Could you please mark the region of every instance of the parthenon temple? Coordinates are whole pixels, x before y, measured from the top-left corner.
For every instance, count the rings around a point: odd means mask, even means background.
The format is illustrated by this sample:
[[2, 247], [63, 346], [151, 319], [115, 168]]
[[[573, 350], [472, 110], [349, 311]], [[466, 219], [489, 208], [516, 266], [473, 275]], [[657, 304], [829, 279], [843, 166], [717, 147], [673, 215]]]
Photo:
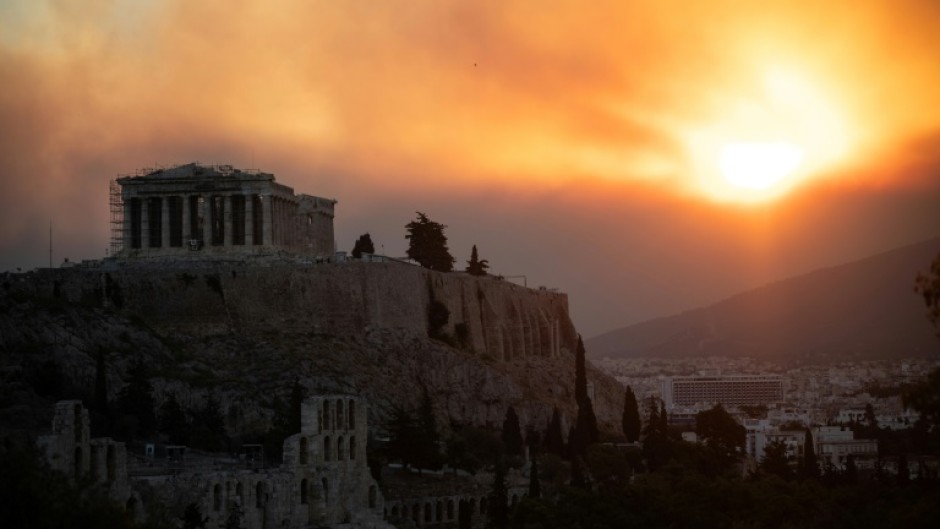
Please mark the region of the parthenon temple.
[[111, 253], [120, 258], [199, 255], [209, 256], [260, 255], [281, 252], [312, 257], [330, 257], [334, 252], [333, 224], [335, 200], [295, 193], [292, 188], [275, 182], [274, 174], [236, 169], [229, 165], [209, 165], [191, 163], [167, 168], [150, 169], [117, 178], [111, 185]]

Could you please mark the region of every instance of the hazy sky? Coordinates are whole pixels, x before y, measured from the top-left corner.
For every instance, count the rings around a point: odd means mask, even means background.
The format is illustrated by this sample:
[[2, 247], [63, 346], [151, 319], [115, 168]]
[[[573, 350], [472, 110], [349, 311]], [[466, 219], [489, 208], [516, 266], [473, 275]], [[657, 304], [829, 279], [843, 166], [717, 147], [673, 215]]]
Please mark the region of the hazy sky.
[[[586, 337], [644, 319], [702, 305], [782, 277], [940, 235], [940, 3], [928, 2], [426, 1], [307, 0], [294, 2], [87, 0], [78, 1], [0, 0], [0, 213], [0, 270], [47, 264], [49, 221], [54, 225], [54, 260], [101, 257], [108, 243], [107, 183], [116, 175], [159, 164], [197, 161], [263, 169], [300, 192], [336, 198], [338, 249], [350, 250], [356, 237], [365, 231], [389, 255], [405, 254], [404, 226], [418, 210], [449, 226], [450, 247], [462, 268], [474, 243], [496, 273], [526, 276], [529, 283], [568, 291], [574, 322]], [[780, 168], [779, 182], [760, 192], [732, 185], [727, 163], [768, 175]], [[751, 157], [724, 158], [744, 149]]]

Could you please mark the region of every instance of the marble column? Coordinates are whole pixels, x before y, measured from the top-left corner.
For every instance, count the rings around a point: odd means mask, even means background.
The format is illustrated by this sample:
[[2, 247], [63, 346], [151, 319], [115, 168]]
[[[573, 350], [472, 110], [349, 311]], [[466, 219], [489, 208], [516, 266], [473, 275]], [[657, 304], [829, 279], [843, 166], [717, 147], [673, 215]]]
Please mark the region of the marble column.
[[255, 193], [244, 195], [245, 199], [244, 220], [244, 227], [245, 245], [250, 247], [254, 243], [253, 204]]
[[262, 243], [269, 246], [273, 246], [273, 231], [272, 227], [273, 221], [273, 202], [271, 194], [265, 194], [262, 198], [263, 212], [262, 210], [263, 218], [263, 239]]
[[145, 250], [150, 248], [149, 217], [149, 199], [144, 197], [140, 197], [141, 209], [141, 220], [140, 224], [141, 234], [141, 250]]
[[222, 246], [225, 247], [232, 246], [234, 242], [233, 231], [232, 229], [233, 225], [233, 202], [231, 194], [225, 194], [223, 200], [223, 242]]
[[118, 252], [126, 254], [128, 250], [132, 249], [132, 214], [131, 199], [125, 196], [122, 200], [123, 215], [122, 232], [122, 241]]
[[182, 213], [181, 218], [182, 227], [181, 225], [182, 237], [182, 246], [188, 251], [190, 248], [190, 239], [192, 239], [192, 235], [190, 232], [191, 217], [190, 210], [190, 195], [183, 195], [181, 198]]
[[170, 225], [169, 204], [171, 197], [169, 196], [165, 196], [161, 198], [161, 247], [164, 251], [170, 247]]

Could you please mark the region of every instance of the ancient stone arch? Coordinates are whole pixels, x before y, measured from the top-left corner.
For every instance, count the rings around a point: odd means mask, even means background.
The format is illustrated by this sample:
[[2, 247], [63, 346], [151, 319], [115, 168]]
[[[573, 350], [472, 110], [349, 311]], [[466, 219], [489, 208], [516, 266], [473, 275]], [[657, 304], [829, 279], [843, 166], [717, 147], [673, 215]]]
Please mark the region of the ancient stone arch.
[[221, 508], [222, 498], [221, 500], [222, 493], [220, 484], [215, 484], [213, 488], [213, 511], [219, 511]]
[[336, 404], [336, 429], [342, 430], [346, 429], [344, 413], [344, 407], [342, 399], [337, 399]]
[[264, 482], [260, 481], [256, 484], [255, 491], [255, 504], [256, 508], [260, 509], [264, 507], [265, 499], [265, 488]]
[[306, 465], [308, 462], [308, 439], [305, 437], [301, 437], [299, 444], [299, 465]]
[[337, 461], [343, 461], [345, 458], [345, 446], [344, 439], [341, 435], [337, 440]]
[[356, 456], [356, 439], [354, 435], [349, 438], [349, 460], [355, 460]]
[[324, 447], [324, 461], [329, 461], [333, 458], [331, 457], [332, 447], [331, 440], [329, 436], [325, 436], [323, 441]]

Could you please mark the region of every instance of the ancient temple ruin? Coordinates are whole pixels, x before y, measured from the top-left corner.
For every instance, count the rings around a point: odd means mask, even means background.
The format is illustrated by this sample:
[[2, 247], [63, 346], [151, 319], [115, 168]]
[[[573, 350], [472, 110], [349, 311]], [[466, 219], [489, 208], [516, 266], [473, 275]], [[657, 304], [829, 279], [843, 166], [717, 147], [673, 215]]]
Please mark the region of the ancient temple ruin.
[[333, 224], [335, 200], [295, 193], [292, 188], [276, 182], [273, 174], [234, 168], [230, 165], [208, 165], [191, 163], [172, 167], [142, 170], [135, 174], [120, 177], [111, 184], [111, 255], [123, 258], [174, 256], [220, 257], [284, 253], [315, 258], [331, 257], [334, 252]]

